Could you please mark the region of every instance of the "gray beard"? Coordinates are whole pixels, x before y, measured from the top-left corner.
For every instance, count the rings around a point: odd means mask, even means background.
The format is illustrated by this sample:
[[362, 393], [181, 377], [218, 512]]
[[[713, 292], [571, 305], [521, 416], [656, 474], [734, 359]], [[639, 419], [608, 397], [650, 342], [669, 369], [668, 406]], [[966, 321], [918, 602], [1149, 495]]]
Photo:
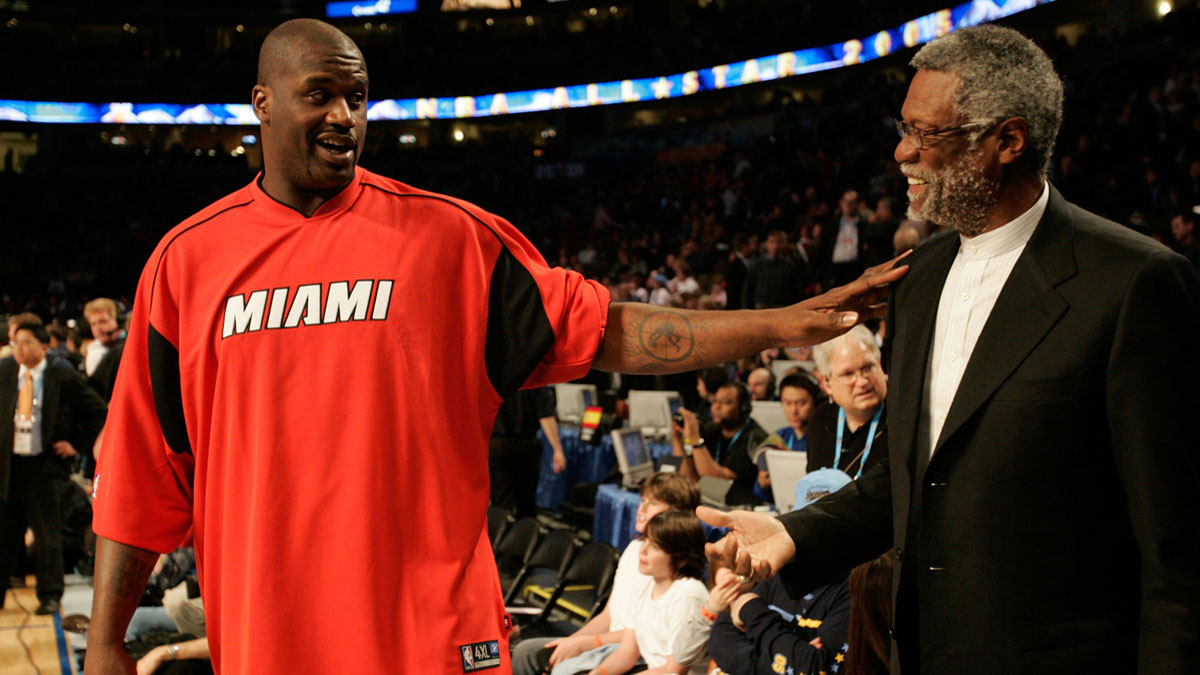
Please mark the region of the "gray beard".
[[981, 174], [974, 165], [972, 156], [966, 155], [956, 165], [945, 167], [939, 175], [931, 175], [909, 168], [909, 174], [928, 181], [923, 203], [919, 209], [910, 202], [906, 214], [909, 219], [925, 220], [951, 228], [968, 237], [974, 237], [986, 231], [988, 218], [998, 203], [999, 184]]

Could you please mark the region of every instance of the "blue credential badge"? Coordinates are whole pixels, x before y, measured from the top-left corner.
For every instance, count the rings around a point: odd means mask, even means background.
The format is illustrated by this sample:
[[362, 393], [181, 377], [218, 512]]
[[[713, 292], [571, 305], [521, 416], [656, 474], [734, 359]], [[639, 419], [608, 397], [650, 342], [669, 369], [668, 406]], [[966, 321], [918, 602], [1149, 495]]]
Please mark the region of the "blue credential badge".
[[485, 669], [495, 668], [500, 665], [500, 655], [499, 644], [497, 640], [493, 640], [460, 646], [460, 652], [462, 661], [463, 671], [467, 673]]

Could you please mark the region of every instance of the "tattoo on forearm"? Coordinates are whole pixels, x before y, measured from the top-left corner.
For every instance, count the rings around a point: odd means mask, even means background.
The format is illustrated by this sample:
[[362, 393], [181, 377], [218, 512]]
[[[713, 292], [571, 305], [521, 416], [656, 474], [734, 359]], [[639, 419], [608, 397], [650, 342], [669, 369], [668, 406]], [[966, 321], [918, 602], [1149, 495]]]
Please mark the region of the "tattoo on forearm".
[[652, 311], [633, 321], [633, 326], [627, 326], [625, 350], [627, 357], [640, 368], [651, 370], [678, 370], [690, 360], [700, 363], [705, 346], [696, 333], [691, 321], [681, 314], [669, 311]]

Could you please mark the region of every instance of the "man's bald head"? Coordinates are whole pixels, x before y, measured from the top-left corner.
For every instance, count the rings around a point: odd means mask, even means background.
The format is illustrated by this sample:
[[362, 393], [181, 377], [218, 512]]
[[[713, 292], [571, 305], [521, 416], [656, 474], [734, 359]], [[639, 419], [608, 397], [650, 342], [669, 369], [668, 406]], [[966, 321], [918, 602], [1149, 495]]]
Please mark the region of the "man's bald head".
[[273, 78], [317, 51], [332, 48], [339, 51], [348, 51], [353, 53], [365, 62], [358, 47], [349, 36], [330, 24], [314, 19], [301, 18], [290, 20], [278, 26], [269, 33], [260, 48], [257, 77], [258, 85], [269, 86]]

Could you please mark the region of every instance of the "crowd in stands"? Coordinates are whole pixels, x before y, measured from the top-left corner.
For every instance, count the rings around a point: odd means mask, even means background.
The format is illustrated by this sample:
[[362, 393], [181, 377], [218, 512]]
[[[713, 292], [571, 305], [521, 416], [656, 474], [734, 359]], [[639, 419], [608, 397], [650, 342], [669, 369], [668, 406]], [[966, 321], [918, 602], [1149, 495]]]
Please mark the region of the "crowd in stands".
[[[858, 222], [861, 265], [889, 258], [898, 236], [912, 246], [929, 233], [921, 223], [897, 232], [903, 218], [906, 182], [891, 157], [897, 138], [891, 120], [898, 112], [906, 84], [890, 67], [858, 73], [853, 68], [829, 79], [817, 103], [780, 88], [766, 107], [715, 108], [711, 118], [567, 140], [561, 135], [537, 158], [527, 142], [402, 149], [383, 124], [373, 125], [363, 163], [377, 172], [472, 201], [518, 225], [550, 260], [606, 281], [619, 299], [643, 299], [689, 307], [736, 307], [793, 301], [797, 276], [804, 294], [845, 277], [847, 248], [835, 249], [844, 219]], [[0, 273], [0, 311], [34, 311], [47, 318], [77, 316], [86, 298], [102, 294], [128, 301], [142, 264], [160, 236], [175, 223], [254, 177], [243, 161], [225, 154], [195, 156], [167, 138], [144, 148], [105, 145], [91, 132], [44, 143], [44, 152], [29, 160], [23, 173], [0, 172], [0, 191], [15, 227], [10, 244], [23, 255], [6, 259]], [[1084, 34], [1073, 48], [1061, 40], [1045, 44], [1067, 82], [1066, 115], [1050, 178], [1070, 201], [1163, 240], [1197, 261], [1193, 207], [1200, 203], [1200, 51], [1188, 35], [1200, 22], [1192, 10], [1145, 33], [1124, 37]], [[750, 297], [744, 299], [747, 261], [767, 262], [752, 281]], [[541, 171], [566, 164], [581, 167], [582, 177]]]
[[[769, 109], [744, 110], [734, 123], [705, 120], [553, 145], [539, 161], [523, 146], [401, 150], [394, 144], [371, 138], [364, 163], [378, 172], [476, 202], [518, 224], [550, 261], [603, 280], [616, 300], [703, 309], [763, 308], [790, 304], [848, 279], [933, 235], [931, 224], [903, 219], [906, 183], [891, 155], [897, 138], [892, 123], [906, 84], [881, 69], [864, 81], [851, 73], [831, 81], [816, 104], [781, 95]], [[887, 380], [879, 346], [887, 327], [872, 325], [809, 351], [773, 352], [666, 382], [689, 402], [670, 435], [678, 473], [654, 475], [643, 487], [635, 540], [622, 555], [609, 605], [571, 636], [517, 642], [513, 660], [518, 672], [617, 674], [642, 661], [653, 670], [708, 672], [815, 672], [845, 663], [849, 673], [886, 672], [890, 556], [876, 560], [800, 599], [788, 598], [776, 581], [751, 588], [726, 572], [704, 573], [703, 532], [694, 512], [702, 475], [733, 481], [731, 504], [771, 502], [771, 476], [761, 459], [766, 449], [805, 450], [810, 476], [829, 469], [854, 479], [887, 455], [886, 412]], [[9, 206], [11, 255], [3, 261], [0, 309], [10, 314], [9, 340], [20, 326], [46, 321], [47, 358], [70, 365], [104, 400], [110, 396], [124, 336], [122, 318], [140, 266], [163, 231], [195, 210], [252, 178], [240, 161], [151, 147], [148, 154], [94, 143], [33, 158], [22, 173], [0, 172], [0, 196]], [[1193, 11], [1150, 32], [1119, 38], [1086, 33], [1075, 45], [1046, 44], [1067, 85], [1067, 112], [1049, 180], [1071, 201], [1163, 241], [1198, 264], [1200, 249], [1194, 230], [1200, 198], [1200, 52], [1191, 36], [1200, 22]], [[552, 435], [548, 405], [532, 401], [506, 436]], [[789, 424], [781, 429], [763, 429], [749, 415], [752, 400], [779, 400]], [[582, 177], [535, 177], [548, 159], [585, 166]], [[777, 358], [813, 362], [812, 371], [797, 368], [775, 382], [768, 366]], [[95, 468], [87, 448], [77, 448], [81, 481]], [[430, 283], [453, 283], [452, 271], [430, 270]], [[92, 299], [99, 289], [119, 301]], [[169, 651], [153, 650], [154, 660], [168, 659]]]

